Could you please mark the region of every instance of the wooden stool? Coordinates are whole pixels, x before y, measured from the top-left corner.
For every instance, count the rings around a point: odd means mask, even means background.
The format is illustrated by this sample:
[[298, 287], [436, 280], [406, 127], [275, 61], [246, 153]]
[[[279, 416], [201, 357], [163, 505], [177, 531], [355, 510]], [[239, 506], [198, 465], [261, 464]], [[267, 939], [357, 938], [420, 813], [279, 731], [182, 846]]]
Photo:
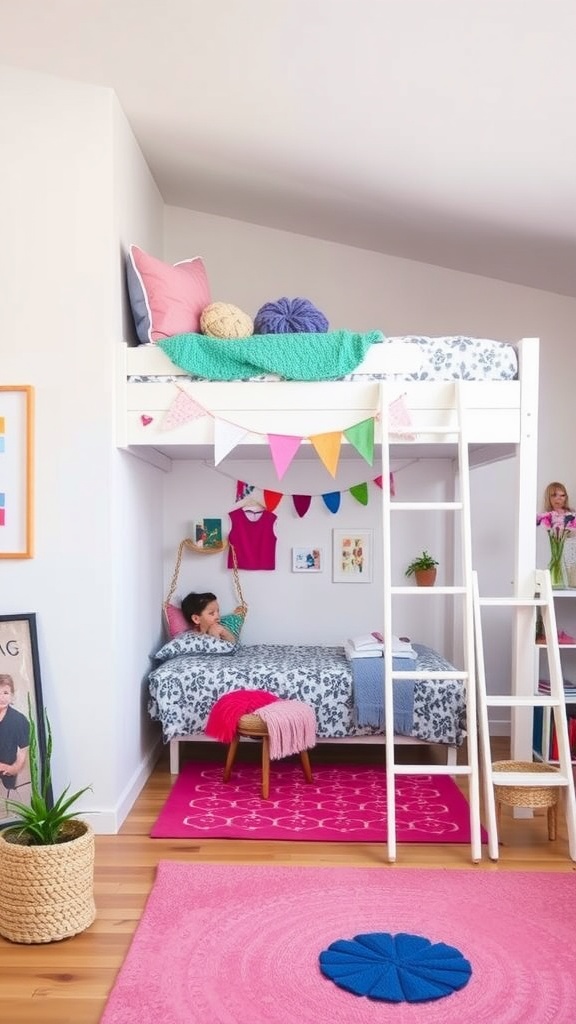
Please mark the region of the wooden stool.
[[[498, 830], [500, 828], [501, 808], [503, 804], [512, 807], [547, 808], [547, 814], [548, 836], [549, 840], [555, 840], [557, 836], [557, 810], [560, 797], [560, 791], [558, 787], [550, 787], [538, 786], [536, 777], [533, 786], [499, 786], [493, 775]], [[539, 773], [549, 773], [558, 769], [546, 763], [534, 762], [499, 761], [492, 764], [493, 773], [501, 772], [533, 772], [535, 776]]]
[[[238, 747], [241, 737], [260, 738], [262, 742], [262, 799], [268, 799], [270, 782], [270, 761], [269, 738], [267, 725], [259, 715], [255, 713], [242, 715], [238, 722], [236, 734], [229, 747], [223, 774], [223, 782], [229, 782]], [[313, 781], [309, 755], [307, 750], [300, 751], [300, 757], [305, 778], [307, 783], [312, 783]]]

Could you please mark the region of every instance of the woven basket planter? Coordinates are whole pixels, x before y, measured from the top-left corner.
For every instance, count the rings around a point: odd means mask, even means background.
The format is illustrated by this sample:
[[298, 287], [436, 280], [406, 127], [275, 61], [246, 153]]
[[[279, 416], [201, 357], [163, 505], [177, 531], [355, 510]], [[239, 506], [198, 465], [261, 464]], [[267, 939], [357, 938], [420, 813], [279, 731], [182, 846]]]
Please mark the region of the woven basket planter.
[[67, 823], [72, 837], [69, 841], [47, 846], [26, 846], [10, 840], [10, 829], [0, 833], [0, 935], [14, 942], [23, 943], [43, 943], [57, 941], [80, 933], [93, 922], [96, 912], [93, 889], [95, 843], [92, 828], [84, 822], [76, 820]]

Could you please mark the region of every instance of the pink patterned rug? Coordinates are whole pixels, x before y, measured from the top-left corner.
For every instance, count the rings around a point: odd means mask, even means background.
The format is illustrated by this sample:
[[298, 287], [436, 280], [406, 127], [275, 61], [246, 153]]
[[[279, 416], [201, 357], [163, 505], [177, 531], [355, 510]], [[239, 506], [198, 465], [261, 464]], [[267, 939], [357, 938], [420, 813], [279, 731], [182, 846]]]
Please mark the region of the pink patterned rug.
[[[317, 868], [249, 866], [161, 861], [150, 897], [100, 1024], [308, 1024], [329, 1021], [333, 1024], [525, 1024], [573, 1024], [576, 1019], [576, 971], [574, 967], [574, 921], [576, 917], [576, 890], [573, 873], [514, 872], [483, 869], [429, 870], [384, 866], [369, 868]], [[464, 989], [432, 1002], [387, 1004], [341, 990], [319, 972], [318, 954], [339, 939], [374, 931], [414, 933], [456, 947], [471, 963], [472, 975]]]
[[[288, 759], [271, 764], [270, 799], [262, 800], [260, 765], [240, 764], [234, 768], [229, 784], [222, 781], [223, 765], [212, 763], [185, 763], [150, 834], [154, 838], [225, 838], [321, 841], [386, 842], [386, 789], [384, 768], [367, 765], [318, 765], [313, 768], [314, 783], [310, 785], [305, 782], [299, 759]], [[399, 842], [470, 843], [469, 805], [451, 777], [431, 775], [399, 777], [396, 783], [397, 838]]]

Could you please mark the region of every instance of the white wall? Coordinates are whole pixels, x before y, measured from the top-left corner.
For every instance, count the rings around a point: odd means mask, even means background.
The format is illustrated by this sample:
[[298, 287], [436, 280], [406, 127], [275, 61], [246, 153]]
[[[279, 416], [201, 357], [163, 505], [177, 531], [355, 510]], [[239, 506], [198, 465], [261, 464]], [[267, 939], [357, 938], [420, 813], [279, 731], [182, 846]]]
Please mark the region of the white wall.
[[[151, 194], [150, 176], [133, 143], [120, 144], [129, 131], [118, 118], [118, 104], [111, 91], [0, 67], [0, 220], [2, 224], [0, 321], [1, 382], [32, 384], [36, 396], [35, 558], [1, 562], [0, 612], [37, 612], [44, 698], [54, 729], [54, 785], [57, 792], [70, 781], [72, 790], [91, 783], [94, 791], [82, 799], [97, 828], [113, 831], [130, 778], [137, 777], [142, 758], [140, 734], [145, 713], [140, 696], [140, 679], [129, 678], [129, 699], [118, 698], [127, 676], [119, 671], [118, 642], [124, 642], [122, 624], [136, 652], [134, 620], [140, 613], [145, 628], [150, 628], [151, 613], [138, 607], [133, 587], [120, 565], [119, 552], [130, 551], [143, 534], [130, 529], [138, 510], [118, 485], [124, 456], [114, 450], [114, 356], [122, 330], [120, 237], [145, 219], [151, 203], [156, 209], [146, 239], [159, 245], [161, 202]], [[146, 671], [146, 658], [141, 649], [127, 660], [132, 673]], [[155, 495], [148, 481], [143, 494]], [[125, 169], [116, 173], [117, 157]], [[160, 519], [157, 500], [151, 506]]]
[[[243, 642], [342, 644], [347, 637], [382, 627], [383, 609], [382, 577], [381, 490], [372, 482], [379, 471], [359, 458], [342, 461], [336, 484], [317, 459], [293, 463], [280, 484], [271, 465], [263, 461], [242, 461], [214, 467], [192, 462], [177, 462], [166, 480], [165, 497], [166, 540], [165, 593], [169, 589], [179, 542], [190, 533], [190, 521], [207, 517], [221, 518], [224, 536], [230, 529], [229, 511], [235, 507], [236, 480], [254, 484], [260, 497], [263, 487], [285, 493], [276, 510], [276, 570], [240, 571], [242, 591], [250, 609], [242, 636]], [[407, 526], [394, 515], [394, 582], [405, 585], [404, 571], [409, 561], [426, 546], [440, 561], [439, 583], [446, 579], [446, 565], [451, 553], [443, 515], [416, 513]], [[189, 590], [211, 590], [217, 594], [222, 612], [231, 611], [237, 602], [231, 571], [227, 569], [227, 555], [185, 553], [176, 596], [181, 599]], [[334, 583], [332, 576], [332, 530], [373, 530], [373, 570], [371, 583]], [[450, 500], [453, 484], [450, 464], [436, 461], [407, 464], [395, 474], [396, 495], [403, 499]], [[400, 601], [393, 631], [437, 646], [439, 635], [446, 639], [447, 626], [438, 601], [424, 613], [421, 602]], [[305, 574], [292, 572], [292, 547], [321, 547], [323, 572]], [[340, 510], [333, 515], [322, 502], [321, 494], [341, 488], [343, 492]], [[292, 500], [293, 494], [314, 495], [306, 516], [299, 518]], [[368, 506], [360, 505], [347, 488], [368, 481]]]

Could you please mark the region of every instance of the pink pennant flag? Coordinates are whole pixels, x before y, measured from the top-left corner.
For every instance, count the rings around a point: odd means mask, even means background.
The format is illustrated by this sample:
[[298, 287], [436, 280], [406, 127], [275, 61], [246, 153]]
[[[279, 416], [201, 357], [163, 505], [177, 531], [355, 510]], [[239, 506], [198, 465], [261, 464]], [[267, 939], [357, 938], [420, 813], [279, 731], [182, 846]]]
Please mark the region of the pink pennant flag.
[[[395, 489], [395, 480], [393, 472], [389, 472], [389, 481], [390, 493], [391, 497], [394, 497], [396, 492]], [[382, 490], [382, 476], [380, 475], [374, 479], [374, 483]]]
[[279, 479], [281, 479], [289, 467], [299, 448], [302, 438], [299, 436], [287, 435], [267, 434], [273, 462]]
[[193, 398], [183, 390], [178, 388], [177, 394], [166, 413], [160, 425], [160, 430], [165, 430], [174, 429], [186, 423], [198, 418], [208, 415], [207, 411]]
[[224, 420], [214, 419], [214, 462], [217, 466], [242, 440], [249, 432], [244, 428]]
[[394, 401], [390, 403], [388, 412], [389, 418], [389, 433], [401, 436], [408, 440], [414, 440], [415, 436], [411, 431], [403, 429], [412, 426], [412, 421], [410, 413], [405, 401], [405, 396], [401, 395]]

